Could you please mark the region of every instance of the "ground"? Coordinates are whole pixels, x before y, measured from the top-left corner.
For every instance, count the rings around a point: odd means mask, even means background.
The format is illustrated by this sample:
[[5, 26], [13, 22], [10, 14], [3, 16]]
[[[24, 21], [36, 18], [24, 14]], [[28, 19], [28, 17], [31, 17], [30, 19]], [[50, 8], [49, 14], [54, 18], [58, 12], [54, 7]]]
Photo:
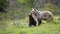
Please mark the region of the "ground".
[[[44, 21], [43, 22], [40, 26], [30, 27], [26, 24], [28, 24], [28, 19], [26, 18], [19, 21], [20, 25], [17, 27], [14, 26], [10, 24], [6, 29], [2, 30], [1, 29], [0, 27], [0, 34], [60, 34], [60, 20], [58, 20], [60, 17], [60, 16], [53, 16], [55, 17], [54, 22], [50, 22], [48, 23]], [[10, 22], [12, 23], [11, 20]]]

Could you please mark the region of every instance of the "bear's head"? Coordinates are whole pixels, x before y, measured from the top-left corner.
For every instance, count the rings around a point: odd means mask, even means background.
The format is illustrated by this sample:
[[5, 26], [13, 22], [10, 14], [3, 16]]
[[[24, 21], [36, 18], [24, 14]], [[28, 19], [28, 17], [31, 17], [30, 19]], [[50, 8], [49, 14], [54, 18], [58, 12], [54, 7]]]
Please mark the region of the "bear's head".
[[38, 10], [36, 8], [32, 8], [31, 13], [36, 16]]

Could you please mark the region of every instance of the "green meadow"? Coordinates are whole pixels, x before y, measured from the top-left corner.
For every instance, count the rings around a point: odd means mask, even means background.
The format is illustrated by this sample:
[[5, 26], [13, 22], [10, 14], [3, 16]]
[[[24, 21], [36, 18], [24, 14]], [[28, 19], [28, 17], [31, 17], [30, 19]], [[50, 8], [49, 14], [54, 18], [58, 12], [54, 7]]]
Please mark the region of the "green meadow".
[[[0, 34], [60, 34], [60, 16], [54, 16], [54, 21], [53, 22], [49, 22], [49, 23], [45, 21], [44, 20], [40, 26], [35, 26], [29, 27], [28, 24], [28, 19], [27, 18], [29, 17], [27, 17], [24, 19], [17, 21], [15, 21], [20, 23], [18, 24], [20, 25], [16, 26], [12, 24], [9, 24], [7, 25], [9, 26], [4, 29], [0, 28]], [[14, 22], [12, 21], [9, 20], [9, 21], [1, 21], [4, 22], [9, 22], [10, 21], [12, 23]]]

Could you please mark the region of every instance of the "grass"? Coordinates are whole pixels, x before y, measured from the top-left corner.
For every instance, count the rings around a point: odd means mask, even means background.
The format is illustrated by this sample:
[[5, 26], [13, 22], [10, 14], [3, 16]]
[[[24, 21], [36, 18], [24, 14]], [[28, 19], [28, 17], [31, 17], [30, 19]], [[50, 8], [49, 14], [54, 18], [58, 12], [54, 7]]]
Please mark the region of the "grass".
[[[34, 26], [36, 27], [32, 26], [34, 27], [29, 27], [28, 24], [28, 19], [26, 18], [19, 21], [20, 22], [16, 21], [19, 23], [19, 27], [18, 25], [17, 27], [11, 24], [9, 24], [7, 28], [3, 30], [3, 29], [0, 28], [0, 34], [60, 34], [60, 20], [58, 20], [60, 17], [60, 16], [54, 16], [55, 18], [54, 17], [54, 22], [47, 23], [46, 21], [46, 24], [44, 20], [43, 23], [39, 26]], [[11, 23], [13, 22], [11, 21], [10, 21]]]

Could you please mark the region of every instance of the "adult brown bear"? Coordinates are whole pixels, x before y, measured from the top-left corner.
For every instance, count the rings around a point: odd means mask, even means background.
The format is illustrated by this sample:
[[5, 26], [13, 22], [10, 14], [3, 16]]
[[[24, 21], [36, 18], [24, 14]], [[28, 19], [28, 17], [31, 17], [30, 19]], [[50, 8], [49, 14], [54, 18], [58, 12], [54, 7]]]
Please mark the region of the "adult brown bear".
[[33, 25], [36, 26], [38, 20], [38, 27], [42, 22], [42, 17], [38, 11], [37, 11], [35, 16], [37, 17], [37, 22], [33, 16], [33, 11], [34, 11], [36, 10], [32, 9], [32, 12], [29, 13], [29, 26]]
[[[42, 19], [47, 21], [48, 22], [53, 21], [53, 17], [52, 12], [48, 11], [39, 11], [36, 9], [32, 9], [31, 13], [33, 14], [38, 18], [42, 18]], [[39, 14], [40, 14], [40, 15], [39, 16]]]

